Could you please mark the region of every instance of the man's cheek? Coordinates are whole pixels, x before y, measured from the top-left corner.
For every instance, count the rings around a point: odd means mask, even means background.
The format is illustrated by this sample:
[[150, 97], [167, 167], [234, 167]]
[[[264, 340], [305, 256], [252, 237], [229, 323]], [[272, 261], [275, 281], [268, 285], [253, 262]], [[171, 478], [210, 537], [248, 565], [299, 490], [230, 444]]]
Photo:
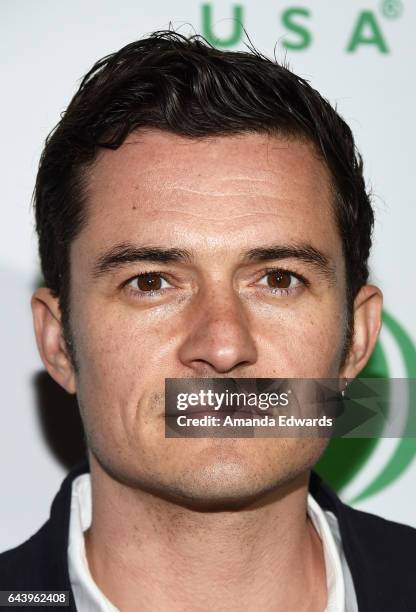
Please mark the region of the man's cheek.
[[321, 321], [319, 317], [314, 318], [310, 316], [290, 321], [284, 329], [276, 327], [274, 331], [270, 334], [268, 343], [271, 348], [271, 353], [269, 359], [274, 365], [275, 376], [312, 377], [312, 376], [323, 377], [331, 375], [335, 371], [341, 354], [343, 333], [341, 328], [336, 324], [337, 320], [329, 315], [327, 319]]

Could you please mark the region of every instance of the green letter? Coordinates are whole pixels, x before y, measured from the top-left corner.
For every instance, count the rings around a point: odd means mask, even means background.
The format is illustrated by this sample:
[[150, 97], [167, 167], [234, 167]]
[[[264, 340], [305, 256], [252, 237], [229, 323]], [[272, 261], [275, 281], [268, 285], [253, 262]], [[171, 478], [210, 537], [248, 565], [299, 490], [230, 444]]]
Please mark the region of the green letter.
[[239, 5], [233, 6], [233, 30], [231, 34], [227, 39], [223, 38], [221, 39], [215, 36], [212, 29], [212, 7], [209, 3], [202, 5], [202, 28], [204, 37], [212, 44], [219, 47], [230, 47], [235, 45], [242, 39], [243, 23], [243, 7]]
[[310, 17], [310, 12], [308, 9], [300, 7], [294, 7], [285, 10], [282, 14], [282, 22], [285, 27], [298, 35], [299, 39], [295, 42], [291, 42], [283, 39], [282, 46], [285, 48], [291, 50], [302, 50], [307, 48], [311, 43], [312, 38], [309, 30], [293, 21], [292, 17], [299, 15], [306, 17]]
[[[369, 11], [362, 11], [359, 15], [357, 23], [354, 29], [349, 43], [347, 49], [348, 52], [354, 52], [359, 45], [364, 44], [376, 45], [381, 53], [388, 53], [388, 48], [373, 12]], [[364, 30], [367, 26], [369, 32], [364, 36]]]

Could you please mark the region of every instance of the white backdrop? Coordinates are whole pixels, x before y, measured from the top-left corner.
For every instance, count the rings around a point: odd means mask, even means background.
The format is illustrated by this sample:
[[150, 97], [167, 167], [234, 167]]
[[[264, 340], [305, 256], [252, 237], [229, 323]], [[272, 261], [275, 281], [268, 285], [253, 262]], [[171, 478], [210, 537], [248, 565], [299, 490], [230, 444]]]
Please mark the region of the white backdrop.
[[[168, 28], [170, 22], [184, 33], [205, 31], [203, 20], [203, 3], [187, 0], [155, 0], [146, 4], [133, 0], [4, 0], [0, 4], [1, 31], [2, 93], [0, 100], [1, 140], [1, 201], [0, 280], [2, 285], [0, 371], [3, 394], [0, 439], [0, 476], [1, 486], [0, 551], [15, 545], [32, 534], [48, 516], [50, 503], [65, 473], [45, 442], [35, 405], [33, 377], [42, 367], [34, 342], [29, 301], [38, 274], [37, 249], [30, 203], [41, 145], [75, 91], [80, 78], [97, 59], [156, 29]], [[288, 59], [292, 69], [307, 79], [333, 103], [351, 126], [364, 157], [367, 177], [373, 187], [377, 219], [372, 261], [372, 280], [383, 288], [386, 310], [399, 322], [410, 338], [416, 338], [414, 252], [416, 213], [414, 189], [414, 162], [416, 90], [414, 79], [416, 4], [412, 2], [361, 0], [286, 2], [278, 0], [231, 2], [217, 0], [209, 4], [214, 35], [225, 40], [234, 32], [235, 7], [241, 7], [240, 15], [253, 43], [266, 54]], [[416, 462], [412, 461], [393, 483], [356, 506], [401, 522], [416, 525]], [[384, 440], [341, 495], [348, 501], [369, 484], [393, 454], [400, 440]], [[404, 376], [403, 355], [395, 339], [386, 331], [381, 338], [388, 359], [390, 375]], [[284, 13], [294, 7], [303, 7], [303, 13]], [[230, 48], [243, 48], [240, 40]], [[300, 47], [288, 50], [283, 44]]]

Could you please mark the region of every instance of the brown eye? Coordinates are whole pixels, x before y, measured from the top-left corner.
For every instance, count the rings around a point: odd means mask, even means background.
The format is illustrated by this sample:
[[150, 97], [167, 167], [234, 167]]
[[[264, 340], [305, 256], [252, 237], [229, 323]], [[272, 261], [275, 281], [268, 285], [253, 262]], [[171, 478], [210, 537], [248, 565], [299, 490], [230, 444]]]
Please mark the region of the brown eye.
[[161, 289], [162, 285], [162, 279], [160, 275], [152, 273], [146, 273], [148, 274], [139, 275], [135, 280], [136, 285], [138, 289], [142, 291], [147, 292], [155, 290], [156, 291]]
[[283, 270], [280, 270], [267, 273], [267, 285], [272, 288], [286, 289], [291, 286], [292, 278], [293, 275], [289, 272]]

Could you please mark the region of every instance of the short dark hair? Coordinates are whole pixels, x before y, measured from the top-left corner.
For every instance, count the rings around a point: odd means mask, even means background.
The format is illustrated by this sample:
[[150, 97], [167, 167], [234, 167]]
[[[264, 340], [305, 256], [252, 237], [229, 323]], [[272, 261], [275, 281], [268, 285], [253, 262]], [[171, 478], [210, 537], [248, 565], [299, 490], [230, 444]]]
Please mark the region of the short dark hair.
[[187, 37], [172, 31], [158, 31], [146, 38], [132, 43], [98, 61], [82, 79], [80, 86], [58, 124], [47, 138], [40, 162], [34, 194], [34, 204], [41, 265], [46, 285], [59, 300], [70, 355], [74, 358], [69, 331], [69, 299], [70, 295], [69, 248], [86, 221], [86, 199], [87, 169], [94, 161], [100, 148], [117, 149], [131, 132], [140, 128], [156, 128], [192, 138], [240, 134], [246, 132], [267, 133], [305, 138], [312, 143], [329, 170], [334, 196], [334, 211], [342, 242], [346, 267], [349, 320], [347, 334], [348, 346], [352, 336], [352, 306], [355, 295], [368, 278], [368, 261], [373, 223], [373, 212], [363, 176], [362, 158], [356, 148], [351, 130], [336, 111], [308, 82], [277, 62], [269, 59], [251, 47], [245, 52], [219, 51], [198, 35]]

